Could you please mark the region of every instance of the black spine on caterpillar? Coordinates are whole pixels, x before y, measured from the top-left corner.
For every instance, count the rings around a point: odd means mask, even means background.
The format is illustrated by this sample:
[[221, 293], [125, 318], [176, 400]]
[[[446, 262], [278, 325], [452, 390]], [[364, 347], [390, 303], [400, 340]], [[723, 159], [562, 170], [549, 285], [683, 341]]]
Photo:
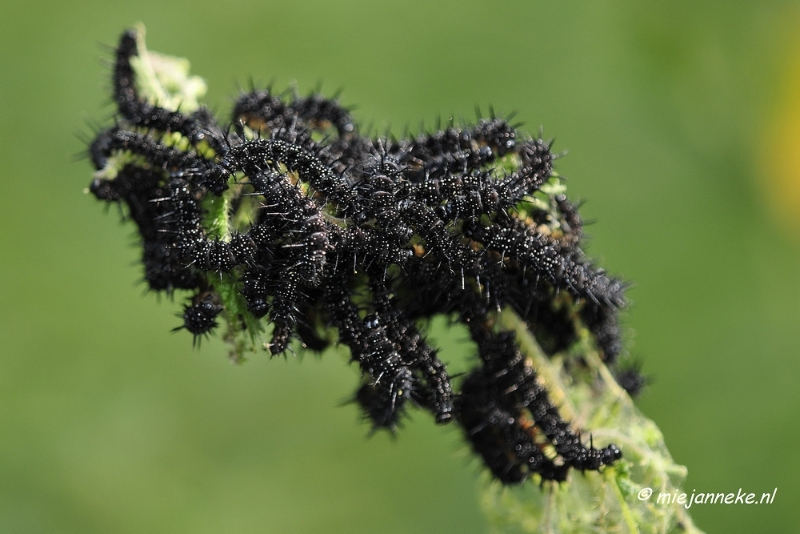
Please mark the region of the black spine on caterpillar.
[[[202, 275], [187, 266], [187, 262], [180, 251], [179, 238], [188, 225], [199, 224], [199, 212], [191, 197], [191, 193], [187, 191], [188, 184], [178, 179], [165, 186], [161, 186], [162, 178], [161, 173], [129, 164], [119, 171], [114, 180], [94, 179], [89, 190], [100, 199], [125, 203], [130, 217], [136, 224], [143, 242], [143, 262], [145, 269], [145, 279], [150, 290], [170, 292], [174, 289], [194, 289], [202, 285]], [[183, 199], [175, 196], [181, 191], [185, 191]]]
[[427, 408], [433, 413], [438, 424], [448, 423], [453, 418], [453, 393], [446, 367], [437, 356], [436, 351], [427, 343], [414, 324], [405, 318], [390, 294], [391, 282], [375, 268], [370, 278], [376, 316], [385, 327], [388, 336], [394, 343], [405, 365], [419, 374], [421, 385], [417, 388], [418, 393], [415, 397], [417, 403]]
[[363, 208], [363, 220], [375, 219], [376, 227], [381, 229], [389, 239], [399, 246], [405, 246], [414, 234], [413, 230], [404, 222], [398, 209], [398, 198], [412, 196], [413, 187], [403, 178], [405, 167], [400, 164], [397, 158], [387, 152], [384, 143], [380, 142], [376, 148], [376, 154], [372, 155], [363, 164], [353, 188], [358, 192]]
[[210, 174], [210, 182], [225, 181], [236, 170], [240, 170], [250, 177], [260, 174], [268, 168], [278, 171], [281, 164], [285, 165], [288, 170], [297, 173], [303, 181], [307, 181], [316, 191], [338, 206], [343, 215], [357, 213], [361, 211], [357, 197], [343, 177], [336, 174], [310, 153], [300, 147], [281, 140], [271, 140], [257, 139], [232, 147]]
[[[153, 238], [146, 241], [146, 245], [151, 241], [157, 243], [157, 247], [150, 249], [171, 259], [166, 273], [176, 272], [180, 279], [170, 285], [181, 289], [180, 276], [193, 272], [197, 278], [205, 279], [204, 275], [192, 265], [194, 259], [192, 253], [195, 243], [206, 237], [201, 225], [201, 211], [197, 198], [197, 191], [184, 179], [172, 179], [163, 190], [163, 195], [149, 200], [149, 204], [158, 211], [153, 220]], [[145, 266], [147, 279], [151, 288], [155, 290], [153, 274], [158, 273], [164, 274], [164, 267], [157, 263], [148, 260], [147, 255], [148, 247], [146, 246]]]
[[404, 268], [407, 261], [412, 257], [413, 253], [410, 249], [400, 246], [384, 232], [367, 228], [361, 228], [356, 225], [339, 232], [343, 240], [347, 242], [352, 249], [352, 253], [349, 257], [351, 261], [359, 262], [354, 254], [361, 253], [369, 256], [371, 262], [380, 267], [384, 267], [394, 264]]
[[277, 277], [272, 305], [270, 312], [270, 319], [274, 326], [269, 346], [270, 354], [275, 355], [283, 353], [287, 348], [293, 337], [293, 332], [297, 322], [297, 306], [296, 301], [301, 297], [299, 287], [299, 276], [295, 270], [283, 270], [278, 273]]
[[234, 124], [244, 124], [257, 131], [261, 131], [266, 128], [271, 129], [275, 127], [285, 125], [285, 120], [288, 114], [288, 108], [280, 97], [273, 94], [267, 89], [242, 93], [236, 101], [232, 112]]
[[336, 99], [329, 99], [319, 94], [313, 93], [304, 98], [294, 94], [289, 104], [285, 103], [282, 98], [273, 94], [268, 90], [256, 90], [241, 95], [235, 103], [233, 113], [235, 121], [240, 120], [252, 128], [258, 130], [266, 127], [271, 130], [297, 121], [308, 129], [324, 129], [326, 124], [331, 124], [336, 130], [340, 137], [351, 134], [355, 132], [355, 126], [348, 111], [339, 105]]
[[637, 397], [648, 384], [650, 379], [641, 373], [641, 365], [637, 363], [621, 366], [618, 365], [614, 370], [614, 377], [619, 385], [632, 397]]
[[[447, 222], [463, 217], [474, 219], [484, 215], [490, 215], [498, 212], [503, 213], [514, 207], [527, 195], [534, 193], [551, 175], [553, 157], [546, 145], [537, 139], [516, 146], [520, 155], [521, 165], [518, 170], [499, 177], [492, 172], [468, 167], [466, 163], [459, 168], [448, 167], [440, 173], [423, 172], [425, 178], [414, 178], [414, 171], [406, 171], [405, 174], [414, 185], [413, 190], [413, 197], [437, 209], [438, 216]], [[492, 152], [488, 147], [484, 147], [491, 157]], [[487, 162], [494, 158], [488, 157]]]
[[[272, 338], [269, 347], [272, 354], [279, 354], [287, 350], [297, 323], [298, 306], [302, 304], [304, 289], [319, 285], [325, 264], [327, 251], [329, 247], [326, 225], [316, 205], [303, 195], [299, 189], [287, 183], [279, 173], [269, 172], [254, 175], [251, 180], [256, 193], [264, 196], [267, 207], [260, 212], [258, 224], [240, 238], [252, 244], [254, 250], [262, 247], [269, 254], [268, 265], [260, 264], [253, 255], [248, 259], [252, 267], [243, 274], [243, 294], [248, 304], [248, 309], [257, 317], [262, 317], [268, 312], [274, 325]], [[276, 212], [272, 211], [277, 205], [282, 208]], [[267, 300], [271, 294], [272, 298], [271, 306]]]
[[[425, 313], [443, 313], [449, 306], [460, 310], [462, 321], [468, 325], [479, 348], [484, 367], [473, 372], [457, 398], [456, 407], [460, 422], [477, 452], [482, 455], [493, 473], [505, 483], [522, 482], [529, 471], [539, 473], [544, 480], [564, 480], [568, 468], [593, 469], [612, 463], [618, 456], [618, 451], [614, 446], [599, 450], [584, 447], [549, 401], [545, 390], [538, 384], [534, 370], [526, 364], [509, 333], [491, 334], [484, 326], [481, 319], [487, 311], [484, 302], [472, 291], [451, 286], [442, 285], [441, 293], [445, 300], [438, 299], [440, 304]], [[557, 465], [543, 458], [533, 438], [538, 432], [555, 446], [562, 463]], [[476, 400], [477, 393], [470, 388], [474, 381], [480, 382], [479, 388], [486, 390], [480, 400]], [[430, 284], [432, 290], [443, 281], [439, 278]], [[510, 457], [511, 451], [521, 451], [519, 456]], [[417, 295], [423, 299], [428, 303], [428, 296]]]
[[244, 116], [240, 118], [234, 118], [235, 133], [230, 136], [230, 146], [238, 146], [247, 142], [253, 132], [245, 132], [245, 125], [254, 130], [258, 140], [269, 139], [275, 141], [281, 141], [287, 144], [292, 145], [318, 159], [323, 165], [330, 166], [335, 159], [330, 153], [330, 146], [317, 143], [313, 138], [311, 130], [301, 123], [297, 117], [274, 123], [266, 123], [251, 117]]
[[198, 234], [191, 244], [193, 264], [197, 268], [206, 271], [215, 271], [219, 273], [228, 272], [240, 265], [251, 263], [256, 251], [255, 242], [247, 234], [234, 234], [229, 241], [206, 239], [204, 234]]
[[483, 145], [491, 147], [496, 153], [498, 157], [502, 157], [514, 150], [517, 142], [517, 133], [515, 128], [504, 119], [496, 118], [492, 119], [480, 119], [476, 125], [471, 129], [471, 139], [479, 145]]
[[467, 439], [495, 477], [505, 484], [521, 484], [533, 473], [539, 473], [543, 480], [564, 481], [569, 466], [563, 464], [557, 465], [550, 459], [546, 457], [534, 439], [533, 426], [528, 422], [524, 422], [518, 412], [510, 411], [499, 403], [496, 398], [495, 387], [485, 371], [480, 368], [469, 374], [462, 386], [461, 392], [456, 398], [456, 405], [459, 421], [464, 430]]
[[383, 376], [380, 381], [364, 383], [356, 392], [355, 398], [364, 413], [365, 417], [372, 422], [374, 430], [384, 428], [392, 432], [396, 431], [398, 425], [404, 412], [403, 408], [413, 389], [413, 377], [410, 370], [400, 366], [391, 374]]
[[144, 277], [149, 289], [156, 292], [164, 291], [171, 294], [174, 289], [197, 289], [205, 283], [205, 277], [197, 271], [187, 267], [175, 251], [174, 247], [161, 241], [144, 241], [142, 261], [145, 269]]
[[187, 178], [197, 185], [206, 187], [219, 196], [227, 187], [227, 175], [223, 176], [213, 172], [212, 164], [206, 160], [194, 154], [168, 147], [147, 136], [122, 129], [118, 126], [101, 132], [90, 145], [89, 153], [96, 168], [101, 169], [105, 167], [110, 156], [116, 151], [127, 151], [142, 157], [154, 168], [160, 168], [176, 176]]
[[175, 331], [185, 329], [193, 334], [195, 346], [201, 338], [209, 334], [218, 326], [216, 319], [223, 309], [219, 304], [216, 296], [212, 293], [201, 294], [194, 296], [190, 304], [185, 305], [182, 316], [184, 324], [172, 330]]
[[113, 77], [113, 83], [114, 97], [121, 114], [125, 116], [127, 111], [136, 107], [138, 99], [134, 77], [134, 72], [130, 62], [131, 57], [138, 55], [137, 33], [132, 30], [127, 30], [122, 35], [116, 50]]
[[524, 286], [528, 280], [504, 271], [503, 266], [496, 261], [492, 255], [465, 240], [458, 230], [451, 232], [444, 222], [419, 203], [412, 205], [405, 201], [400, 205], [413, 208], [404, 210], [404, 214], [409, 222], [413, 221], [418, 233], [425, 241], [425, 249], [421, 257], [414, 260], [435, 262], [438, 266], [434, 273], [419, 277], [410, 275], [414, 285], [411, 291], [426, 294], [426, 287], [430, 287], [430, 294], [426, 299], [432, 299], [431, 302], [440, 302], [437, 313], [447, 313], [460, 305], [462, 294], [473, 292], [471, 287], [475, 287], [486, 305], [490, 308], [499, 310], [503, 305], [510, 304], [516, 309], [521, 309], [521, 305], [513, 300], [525, 294]]
[[503, 156], [514, 148], [516, 141], [516, 131], [508, 122], [502, 119], [491, 120], [481, 120], [474, 128], [464, 129], [451, 127], [435, 133], [421, 136], [411, 141], [397, 143], [392, 150], [405, 152], [409, 161], [413, 159], [422, 162], [433, 161], [440, 157], [462, 153], [475, 153], [474, 167], [484, 162], [484, 157], [478, 154], [481, 148], [488, 147], [499, 157]]
[[555, 309], [549, 299], [539, 300], [534, 298], [535, 302], [526, 311], [527, 313], [521, 315], [527, 322], [539, 345], [546, 354], [551, 355], [568, 349], [578, 338], [573, 318], [566, 306]]
[[484, 363], [484, 370], [491, 379], [497, 395], [497, 402], [511, 410], [524, 408], [530, 412], [533, 423], [546, 437], [566, 464], [579, 469], [597, 470], [600, 466], [612, 463], [621, 456], [616, 446], [611, 445], [605, 449], [584, 448], [579, 437], [571, 430], [570, 425], [561, 418], [556, 408], [552, 404], [545, 388], [538, 383], [534, 369], [526, 363], [514, 340], [514, 334], [510, 332], [490, 333], [474, 321], [470, 326], [470, 331], [479, 348], [479, 353]]
[[[278, 97], [271, 95], [269, 91], [255, 91], [241, 96], [234, 107], [233, 120], [238, 135], [242, 138], [246, 137], [244, 127], [246, 126], [258, 133], [258, 138], [266, 137], [274, 141], [280, 141], [295, 146], [316, 158], [324, 165], [332, 168], [335, 164], [339, 155], [331, 153], [330, 145], [323, 146], [314, 141], [312, 135], [313, 125], [307, 123]], [[231, 145], [239, 145], [238, 141]], [[339, 167], [340, 172], [346, 170]]]
[[291, 263], [289, 267], [298, 273], [298, 282], [314, 287], [320, 283], [330, 247], [328, 233], [328, 228], [319, 206], [310, 198], [305, 195], [299, 187], [291, 184], [286, 176], [273, 170], [251, 174], [250, 178], [255, 194], [263, 196], [265, 206], [259, 215], [260, 227], [259, 231], [263, 232], [267, 228], [272, 228], [276, 235], [283, 236], [285, 242], [279, 246], [285, 250]]
[[417, 138], [404, 143], [399, 143], [396, 149], [407, 153], [409, 157], [422, 162], [427, 161], [446, 154], [450, 154], [463, 151], [472, 148], [471, 141], [471, 136], [469, 132], [457, 128], [452, 127], [425, 135], [419, 135]]
[[334, 127], [341, 138], [355, 133], [356, 128], [349, 111], [341, 106], [336, 99], [329, 99], [317, 93], [313, 93], [305, 97], [294, 96], [290, 105], [296, 116], [311, 128], [324, 129], [327, 123]]
[[258, 320], [266, 316], [270, 308], [268, 299], [269, 297], [269, 276], [267, 270], [260, 266], [255, 266], [244, 271], [241, 276], [242, 288], [242, 295], [246, 302], [248, 311]]
[[366, 404], [361, 404], [366, 414], [376, 427], [382, 427], [394, 431], [403, 412], [406, 401], [412, 397], [412, 391], [415, 387], [413, 380], [413, 373], [396, 349], [396, 344], [390, 339], [386, 327], [377, 314], [370, 314], [364, 318], [364, 351], [359, 357], [359, 363], [371, 380], [361, 389], [367, 388], [368, 394], [356, 395], [359, 401], [370, 401]]
[[448, 265], [431, 262], [424, 258], [414, 255], [404, 267], [405, 276], [399, 279], [396, 288], [397, 299], [409, 320], [428, 319], [440, 314], [450, 314], [457, 310], [462, 287], [462, 277], [451, 271]]
[[461, 273], [462, 277], [466, 273], [475, 273], [478, 267], [478, 255], [466, 245], [460, 242], [450, 232], [446, 223], [430, 208], [426, 207], [423, 203], [410, 200], [403, 200], [398, 205], [398, 210], [404, 222], [415, 230], [426, 242], [426, 253], [433, 254], [447, 264], [453, 273]]
[[410, 143], [396, 145], [393, 150], [400, 153], [402, 162], [410, 167], [407, 177], [412, 181], [422, 183], [441, 179], [453, 175], [470, 174], [512, 151], [516, 144], [516, 131], [503, 119], [495, 119], [490, 121], [482, 121], [473, 129], [462, 130], [450, 128], [440, 133], [418, 139]]
[[240, 279], [242, 283], [242, 295], [246, 302], [248, 310], [257, 320], [263, 317], [269, 312], [269, 282], [274, 275], [272, 271], [277, 264], [277, 260], [270, 246], [279, 236], [276, 229], [271, 223], [275, 221], [260, 222], [254, 225], [246, 235], [256, 246], [256, 255], [249, 263], [248, 267], [243, 270]]
[[603, 270], [593, 268], [573, 255], [563, 256], [559, 254], [559, 249], [549, 240], [543, 236], [533, 233], [522, 234], [509, 228], [474, 224], [465, 229], [465, 234], [472, 239], [481, 243], [487, 248], [500, 253], [501, 259], [510, 258], [529, 273], [545, 277], [555, 288], [568, 290], [577, 297], [588, 299], [597, 304], [612, 308], [625, 307], [624, 286], [620, 281], [608, 277]]
[[586, 301], [580, 312], [581, 319], [593, 335], [596, 343], [602, 354], [601, 354], [603, 361], [610, 365], [614, 363], [622, 350], [622, 346], [621, 331], [618, 320], [618, 310], [613, 307], [598, 305], [597, 303]]
[[365, 414], [376, 428], [380, 427], [394, 430], [402, 414], [406, 402], [411, 396], [413, 387], [411, 371], [404, 365], [400, 356], [396, 351], [377, 315], [373, 314], [361, 320], [357, 306], [351, 301], [348, 276], [344, 273], [345, 268], [324, 287], [324, 296], [331, 321], [339, 331], [339, 340], [350, 348], [352, 360], [357, 361], [363, 372], [368, 378], [366, 384], [357, 392], [356, 398]]
[[582, 220], [578, 212], [577, 208], [570, 203], [565, 195], [559, 194], [554, 197], [560, 213], [560, 227], [562, 234], [559, 240], [564, 249], [572, 249], [577, 248], [582, 238]]
[[324, 328], [324, 305], [322, 300], [323, 294], [322, 290], [318, 288], [309, 288], [305, 299], [298, 303], [299, 314], [296, 332], [303, 348], [318, 353], [320, 353], [330, 346], [331, 342], [328, 335], [320, 329]]
[[330, 144], [326, 145], [326, 150], [328, 154], [327, 162], [335, 172], [342, 174], [350, 173], [364, 166], [375, 153], [374, 144], [373, 140], [368, 138], [359, 136], [354, 134], [335, 138], [330, 141]]
[[330, 282], [323, 288], [326, 307], [332, 325], [338, 330], [340, 343], [347, 345], [351, 351], [351, 357], [356, 360], [363, 351], [365, 334], [363, 324], [357, 308], [351, 299], [349, 286], [350, 280], [344, 272], [345, 267], [334, 276], [330, 277]]
[[241, 275], [242, 287], [242, 295], [247, 303], [248, 311], [257, 319], [269, 314], [270, 320], [274, 325], [269, 350], [274, 355], [284, 353], [292, 339], [297, 320], [298, 306], [308, 305], [303, 300], [303, 287], [298, 271], [290, 266], [295, 262], [294, 255], [276, 246], [270, 247], [271, 242], [280, 238], [271, 222], [258, 223], [244, 236], [258, 248]]

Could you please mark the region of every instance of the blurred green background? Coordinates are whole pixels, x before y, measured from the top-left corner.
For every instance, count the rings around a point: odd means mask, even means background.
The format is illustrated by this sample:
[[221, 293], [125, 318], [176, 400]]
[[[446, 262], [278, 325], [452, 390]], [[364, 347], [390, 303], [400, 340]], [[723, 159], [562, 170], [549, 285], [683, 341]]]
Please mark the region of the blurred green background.
[[[529, 131], [557, 136], [555, 150], [570, 149], [557, 168], [569, 178], [570, 197], [589, 200], [581, 213], [591, 220], [589, 252], [610, 270], [636, 282], [626, 319], [628, 346], [654, 380], [638, 404], [662, 429], [675, 459], [689, 468], [688, 492], [779, 491], [773, 505], [697, 505], [689, 512], [706, 532], [800, 532], [800, 427], [800, 38], [800, 4], [786, 1], [567, 1], [309, 2], [232, 1], [48, 2], [0, 0], [0, 257], [0, 533], [319, 533], [485, 532], [477, 502], [482, 472], [454, 428], [439, 428], [418, 412], [394, 440], [382, 433], [370, 438], [353, 405], [340, 406], [357, 384], [357, 372], [340, 353], [272, 360], [258, 355], [239, 368], [228, 364], [223, 345], [212, 341], [193, 351], [188, 333], [170, 334], [178, 304], [143, 295], [132, 229], [83, 191], [92, 177], [89, 162], [73, 160], [85, 147], [76, 134], [111, 121], [108, 50], [123, 29], [139, 20], [147, 24], [149, 49], [191, 58], [193, 72], [209, 81], [208, 102], [223, 115], [247, 78], [310, 90], [321, 80], [328, 94], [344, 87], [342, 102], [357, 105], [356, 117], [381, 129], [433, 124], [438, 115], [473, 118], [475, 105], [519, 114]], [[463, 332], [433, 331], [450, 361], [464, 361]]]

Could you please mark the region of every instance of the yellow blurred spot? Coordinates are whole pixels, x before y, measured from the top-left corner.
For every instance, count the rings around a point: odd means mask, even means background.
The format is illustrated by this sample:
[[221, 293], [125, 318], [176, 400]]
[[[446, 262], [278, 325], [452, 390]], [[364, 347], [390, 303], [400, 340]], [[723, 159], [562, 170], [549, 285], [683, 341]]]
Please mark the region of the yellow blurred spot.
[[786, 52], [781, 83], [771, 116], [768, 120], [764, 146], [762, 171], [764, 175], [764, 183], [770, 203], [771, 211], [788, 233], [800, 237], [800, 42], [794, 40]]

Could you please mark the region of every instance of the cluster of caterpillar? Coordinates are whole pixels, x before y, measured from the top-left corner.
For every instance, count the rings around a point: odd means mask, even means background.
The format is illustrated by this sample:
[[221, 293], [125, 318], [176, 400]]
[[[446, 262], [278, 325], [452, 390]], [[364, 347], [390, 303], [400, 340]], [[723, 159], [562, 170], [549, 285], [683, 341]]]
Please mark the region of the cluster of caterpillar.
[[[237, 330], [256, 337], [269, 324], [272, 332], [265, 347], [272, 355], [285, 352], [295, 338], [316, 352], [328, 347], [333, 330], [361, 369], [363, 380], [354, 398], [374, 427], [394, 430], [410, 405], [430, 411], [438, 424], [457, 423], [497, 480], [514, 485], [537, 473], [544, 480], [565, 480], [569, 469], [596, 470], [622, 457], [617, 446], [587, 447], [559, 413], [511, 334], [496, 328], [497, 311], [509, 306], [525, 321], [547, 354], [568, 350], [584, 328], [590, 331], [606, 364], [613, 364], [621, 349], [617, 312], [625, 306], [624, 283], [592, 265], [581, 250], [582, 225], [576, 209], [560, 191], [549, 142], [523, 135], [505, 119], [493, 117], [462, 128], [452, 124], [436, 132], [399, 139], [363, 137], [346, 107], [320, 95], [276, 94], [269, 89], [246, 92], [236, 100], [230, 127], [223, 127], [203, 108], [188, 114], [169, 109], [141, 97], [132, 60], [140, 53], [136, 31], [124, 32], [115, 53], [113, 95], [119, 114], [115, 125], [97, 134], [88, 151], [98, 174], [89, 189], [99, 200], [121, 203], [141, 236], [145, 283], [154, 292], [192, 291], [182, 315], [185, 328], [197, 339], [216, 329], [220, 315], [229, 325], [229, 341]], [[419, 327], [420, 322], [442, 314], [466, 325], [478, 349], [479, 362], [455, 392], [446, 367]], [[636, 371], [628, 369], [620, 382], [641, 388]]]

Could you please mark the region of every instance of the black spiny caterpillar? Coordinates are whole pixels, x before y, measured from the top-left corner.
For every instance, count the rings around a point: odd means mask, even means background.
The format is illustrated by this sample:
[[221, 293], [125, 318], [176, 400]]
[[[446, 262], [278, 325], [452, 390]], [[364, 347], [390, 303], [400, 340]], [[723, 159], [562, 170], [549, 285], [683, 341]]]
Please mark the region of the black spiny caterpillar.
[[[394, 430], [409, 405], [429, 410], [438, 424], [457, 423], [496, 478], [507, 484], [520, 483], [536, 472], [544, 480], [564, 481], [570, 468], [596, 470], [622, 457], [617, 446], [588, 447], [559, 414], [531, 364], [521, 353], [513, 333], [497, 328], [497, 313], [506, 307], [520, 316], [548, 354], [567, 351], [583, 328], [590, 330], [606, 363], [613, 364], [621, 347], [617, 311], [625, 305], [624, 284], [592, 265], [580, 249], [581, 221], [552, 168], [555, 157], [544, 140], [524, 136], [504, 119], [493, 117], [467, 127], [449, 126], [441, 131], [401, 140], [363, 137], [345, 107], [316, 93], [306, 97], [255, 90], [241, 95], [235, 104], [230, 127], [220, 126], [206, 108], [178, 111], [142, 92], [136, 64], [144, 54], [141, 36], [130, 30], [122, 35], [115, 57], [113, 88], [119, 115], [114, 126], [98, 133], [88, 151], [98, 172], [89, 189], [100, 200], [120, 203], [138, 228], [143, 250], [144, 280], [152, 292], [192, 292], [180, 317], [196, 340], [223, 324], [235, 358], [256, 346], [261, 335], [271, 328], [266, 348], [272, 355], [285, 352], [296, 337], [307, 348], [321, 352], [336, 332], [362, 370], [363, 381], [354, 397], [374, 426]], [[418, 324], [440, 314], [465, 324], [478, 349], [479, 365], [464, 378], [459, 392], [454, 391], [446, 368]]]

